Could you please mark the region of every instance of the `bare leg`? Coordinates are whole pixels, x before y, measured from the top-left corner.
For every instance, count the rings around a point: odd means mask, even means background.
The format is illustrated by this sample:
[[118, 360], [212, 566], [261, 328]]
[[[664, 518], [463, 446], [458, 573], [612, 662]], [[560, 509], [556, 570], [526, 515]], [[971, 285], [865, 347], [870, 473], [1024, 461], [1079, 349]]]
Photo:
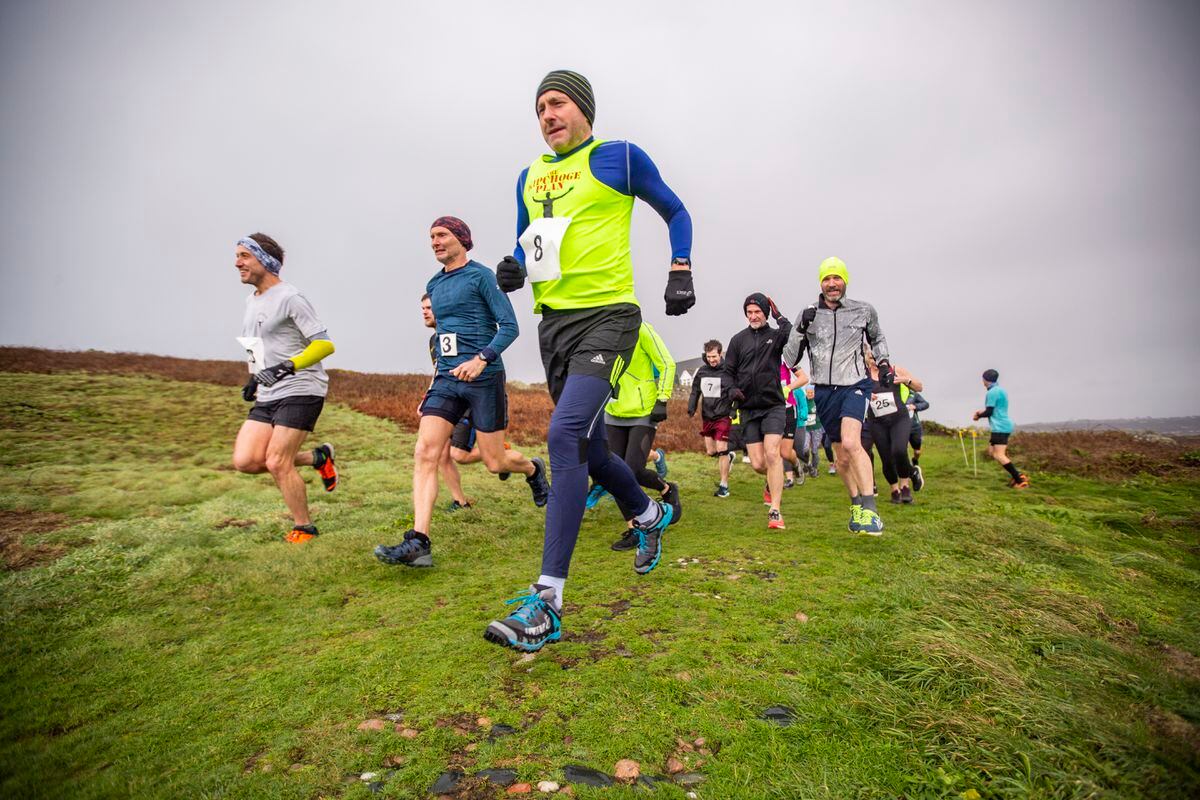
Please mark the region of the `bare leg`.
[[414, 524], [413, 529], [428, 536], [434, 506], [438, 493], [438, 466], [453, 430], [453, 424], [442, 418], [431, 415], [425, 415], [420, 418], [417, 442], [414, 453], [413, 494]]
[[505, 449], [504, 444], [505, 430], [501, 430], [487, 433], [477, 431], [476, 439], [483, 462], [489, 471], [495, 474], [505, 472], [520, 473], [529, 476], [534, 475], [536, 468], [532, 462], [515, 449]]
[[250, 420], [246, 420], [241, 426], [235, 442], [232, 459], [234, 468], [240, 472], [248, 474], [259, 474], [267, 472], [266, 459], [267, 450], [274, 427], [268, 423]]
[[765, 434], [763, 446], [765, 454], [767, 482], [771, 496], [771, 509], [776, 511], [780, 510], [784, 479], [781, 451], [782, 436], [777, 434]]
[[467, 505], [468, 501], [462, 488], [460, 475], [455, 462], [451, 456], [451, 446], [447, 441], [439, 462], [439, 468], [442, 479], [448, 487], [454, 500], [461, 505]]
[[267, 447], [266, 458], [266, 467], [274, 479], [294, 519], [296, 525], [307, 525], [311, 523], [308, 509], [305, 483], [296, 469], [296, 456], [309, 432], [302, 430], [277, 426], [273, 430]]
[[838, 457], [837, 470], [852, 497], [874, 494], [865, 490], [873, 488], [872, 468], [871, 461], [861, 443], [862, 421], [843, 416], [841, 420], [841, 442], [837, 452]]

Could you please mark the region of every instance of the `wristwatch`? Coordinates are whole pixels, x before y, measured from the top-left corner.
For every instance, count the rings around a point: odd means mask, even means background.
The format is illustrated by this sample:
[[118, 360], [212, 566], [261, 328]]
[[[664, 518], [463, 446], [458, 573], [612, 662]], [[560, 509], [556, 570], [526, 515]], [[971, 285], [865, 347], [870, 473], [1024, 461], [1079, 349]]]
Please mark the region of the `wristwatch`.
[[676, 257], [671, 259], [671, 266], [686, 266], [690, 267], [691, 263], [689, 258], [684, 258]]

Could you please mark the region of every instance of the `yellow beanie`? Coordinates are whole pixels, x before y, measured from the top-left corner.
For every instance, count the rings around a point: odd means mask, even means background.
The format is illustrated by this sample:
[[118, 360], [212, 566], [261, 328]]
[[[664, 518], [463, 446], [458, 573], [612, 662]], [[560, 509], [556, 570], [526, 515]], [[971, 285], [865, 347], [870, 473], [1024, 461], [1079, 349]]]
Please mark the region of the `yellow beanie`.
[[846, 265], [840, 258], [834, 257], [829, 257], [820, 263], [819, 268], [819, 283], [829, 276], [834, 275], [841, 277], [846, 284], [849, 285], [849, 280], [848, 271]]

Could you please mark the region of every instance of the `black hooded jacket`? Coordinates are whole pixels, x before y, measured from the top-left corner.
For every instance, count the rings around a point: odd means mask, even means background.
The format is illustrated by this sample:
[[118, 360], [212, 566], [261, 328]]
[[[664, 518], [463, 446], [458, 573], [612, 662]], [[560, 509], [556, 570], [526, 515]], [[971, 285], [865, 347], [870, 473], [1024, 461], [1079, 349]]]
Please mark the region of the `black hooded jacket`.
[[[707, 421], [712, 421], [732, 415], [732, 402], [731, 398], [732, 388], [730, 377], [725, 373], [723, 365], [711, 366], [707, 363], [703, 363], [697, 370], [694, 376], [688, 404], [688, 415], [693, 415], [699, 402], [702, 420]], [[716, 378], [720, 380], [720, 397], [702, 397], [702, 382], [704, 378]]]
[[780, 369], [783, 349], [792, 330], [792, 324], [786, 317], [780, 316], [777, 320], [778, 328], [771, 327], [769, 323], [758, 329], [748, 327], [733, 336], [727, 349], [723, 368], [735, 387], [743, 393], [744, 399], [738, 404], [741, 409], [751, 410], [768, 409], [785, 404], [780, 381]]

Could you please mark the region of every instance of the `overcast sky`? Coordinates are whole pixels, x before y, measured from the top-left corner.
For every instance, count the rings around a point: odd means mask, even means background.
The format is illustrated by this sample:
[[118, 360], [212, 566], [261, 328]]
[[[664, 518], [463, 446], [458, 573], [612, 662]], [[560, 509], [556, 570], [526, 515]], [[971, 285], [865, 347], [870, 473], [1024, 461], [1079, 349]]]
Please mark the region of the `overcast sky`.
[[[463, 217], [474, 230], [475, 258], [493, 267], [515, 241], [515, 179], [544, 149], [533, 110], [535, 85], [549, 68], [570, 68], [586, 74], [596, 90], [596, 136], [631, 140], [648, 151], [693, 216], [697, 306], [684, 318], [665, 317], [662, 296], [670, 252], [665, 224], [642, 202], [634, 214], [634, 258], [643, 310], [680, 360], [698, 355], [704, 339], [727, 339], [745, 324], [740, 302], [750, 291], [766, 291], [792, 317], [817, 294], [816, 266], [825, 256], [840, 255], [850, 267], [850, 295], [876, 305], [895, 360], [925, 380], [933, 420], [962, 424], [982, 400], [981, 370], [999, 369], [1017, 421], [1200, 413], [1197, 304], [1200, 299], [1200, 5], [1193, 2], [1054, 2], [606, 3], [186, 2], [11, 1], [0, 4], [0, 201], [0, 343], [235, 359], [245, 289], [234, 272], [234, 242], [261, 229], [288, 250], [283, 276], [310, 297], [338, 349], [328, 366], [386, 373], [429, 370], [417, 299], [437, 266], [428, 248], [428, 225], [442, 213]], [[504, 356], [511, 378], [542, 380], [530, 291], [513, 294], [523, 335]]]

